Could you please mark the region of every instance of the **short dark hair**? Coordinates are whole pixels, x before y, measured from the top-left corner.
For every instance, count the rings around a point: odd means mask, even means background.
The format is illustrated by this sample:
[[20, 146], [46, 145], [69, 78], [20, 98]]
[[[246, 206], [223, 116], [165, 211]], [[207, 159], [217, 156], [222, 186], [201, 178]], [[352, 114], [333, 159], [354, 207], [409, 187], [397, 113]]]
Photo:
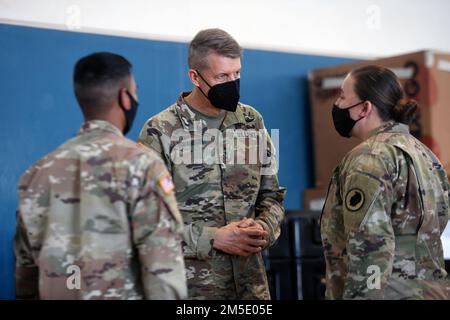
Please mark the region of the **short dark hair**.
[[118, 92], [121, 87], [127, 87], [132, 73], [132, 64], [126, 59], [119, 55], [107, 52], [99, 52], [88, 55], [82, 58], [76, 63], [73, 76], [75, 95], [85, 117], [89, 118], [97, 115], [102, 114], [110, 108], [114, 100], [118, 98]]
[[411, 99], [406, 99], [404, 91], [397, 76], [389, 69], [381, 66], [373, 65], [369, 65], [351, 71], [350, 75], [354, 80], [354, 90], [358, 97], [363, 101], [369, 101], [373, 103], [377, 109], [381, 119], [385, 121], [393, 120], [408, 124], [414, 119], [417, 106], [417, 102]]
[[215, 28], [211, 29], [207, 29], [199, 31], [190, 43], [189, 47], [188, 64], [190, 69], [204, 69], [208, 67], [207, 62], [207, 57], [212, 51], [222, 56], [233, 58], [240, 58], [242, 55], [242, 48], [234, 38], [230, 34], [220, 29]]

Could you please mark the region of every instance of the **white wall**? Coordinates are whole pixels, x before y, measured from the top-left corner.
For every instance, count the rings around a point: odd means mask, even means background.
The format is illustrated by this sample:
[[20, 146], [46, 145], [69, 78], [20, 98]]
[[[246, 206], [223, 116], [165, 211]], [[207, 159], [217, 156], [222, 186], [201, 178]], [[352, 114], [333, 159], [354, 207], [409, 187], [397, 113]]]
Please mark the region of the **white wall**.
[[433, 49], [450, 52], [450, 43], [448, 39], [450, 32], [450, 1], [446, 0], [320, 0], [312, 1], [290, 0], [158, 0], [130, 0], [126, 1], [106, 0], [0, 0], [0, 23], [6, 23], [35, 26], [77, 31], [109, 34], [143, 38], [182, 41], [188, 42], [199, 29], [211, 27], [220, 27], [228, 31], [244, 46], [250, 48], [262, 48], [271, 50], [355, 57], [378, 57], [425, 49]]

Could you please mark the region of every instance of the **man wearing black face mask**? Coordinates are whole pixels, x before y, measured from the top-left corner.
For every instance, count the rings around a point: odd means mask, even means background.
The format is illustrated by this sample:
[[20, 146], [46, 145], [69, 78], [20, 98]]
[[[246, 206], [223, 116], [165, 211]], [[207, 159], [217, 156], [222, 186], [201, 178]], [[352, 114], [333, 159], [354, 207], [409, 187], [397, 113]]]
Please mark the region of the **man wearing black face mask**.
[[[191, 299], [269, 299], [270, 295], [261, 251], [274, 243], [280, 232], [280, 225], [284, 215], [283, 202], [285, 189], [279, 186], [276, 172], [266, 173], [262, 162], [239, 161], [239, 156], [251, 154], [249, 143], [229, 148], [225, 147], [233, 144], [235, 136], [247, 138], [258, 132], [266, 132], [261, 115], [253, 108], [239, 102], [240, 94], [241, 47], [228, 33], [219, 29], [208, 29], [199, 32], [189, 45], [189, 77], [194, 87], [193, 92], [182, 93], [175, 104], [150, 119], [141, 131], [139, 142], [150, 147], [161, 155], [174, 179], [177, 202], [185, 224], [183, 248], [188, 278], [188, 294]], [[273, 156], [275, 151], [269, 137], [264, 152]], [[214, 132], [214, 139], [207, 138]], [[215, 151], [209, 155], [207, 149]], [[179, 153], [180, 146], [186, 147]], [[236, 158], [236, 162], [227, 160]]]
[[134, 142], [125, 138], [123, 134], [131, 128], [137, 109], [136, 84], [131, 71], [131, 64], [123, 57], [110, 53], [103, 52], [90, 55], [79, 60], [76, 65], [74, 75], [75, 94], [85, 118], [85, 122], [76, 136], [42, 159], [22, 176], [19, 185], [19, 205], [15, 242], [16, 264], [16, 290], [18, 298], [63, 299], [174, 299], [185, 298], [187, 294], [185, 272], [181, 246], [182, 221], [175, 200], [171, 178], [163, 163], [153, 151], [140, 147]]

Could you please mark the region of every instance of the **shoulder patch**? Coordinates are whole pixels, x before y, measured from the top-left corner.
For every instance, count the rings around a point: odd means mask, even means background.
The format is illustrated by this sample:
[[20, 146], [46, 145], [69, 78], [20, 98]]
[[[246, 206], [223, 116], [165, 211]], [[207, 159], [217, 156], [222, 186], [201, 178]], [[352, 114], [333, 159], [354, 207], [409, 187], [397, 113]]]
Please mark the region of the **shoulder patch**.
[[162, 190], [167, 194], [171, 193], [174, 189], [174, 185], [171, 178], [170, 174], [169, 174], [162, 176], [159, 180], [159, 184]]
[[354, 188], [347, 192], [347, 193], [345, 197], [345, 203], [347, 210], [354, 212], [357, 211], [362, 208], [365, 202], [365, 195], [363, 191], [357, 188]]

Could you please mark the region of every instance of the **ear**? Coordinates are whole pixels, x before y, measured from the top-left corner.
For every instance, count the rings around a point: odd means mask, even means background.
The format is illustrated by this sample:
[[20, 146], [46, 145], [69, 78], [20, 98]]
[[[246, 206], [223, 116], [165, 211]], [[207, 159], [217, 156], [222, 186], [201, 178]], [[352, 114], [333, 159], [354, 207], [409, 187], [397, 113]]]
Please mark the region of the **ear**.
[[375, 107], [370, 101], [365, 101], [363, 104], [363, 108], [361, 114], [361, 116], [365, 117], [369, 115], [374, 111]]
[[127, 93], [127, 89], [123, 88], [121, 88], [119, 92], [119, 103], [121, 107], [127, 110], [130, 110], [131, 106], [131, 103], [130, 98]]
[[194, 85], [194, 86], [198, 87], [200, 84], [200, 78], [197, 73], [194, 69], [189, 69], [188, 74], [188, 76], [190, 80]]

